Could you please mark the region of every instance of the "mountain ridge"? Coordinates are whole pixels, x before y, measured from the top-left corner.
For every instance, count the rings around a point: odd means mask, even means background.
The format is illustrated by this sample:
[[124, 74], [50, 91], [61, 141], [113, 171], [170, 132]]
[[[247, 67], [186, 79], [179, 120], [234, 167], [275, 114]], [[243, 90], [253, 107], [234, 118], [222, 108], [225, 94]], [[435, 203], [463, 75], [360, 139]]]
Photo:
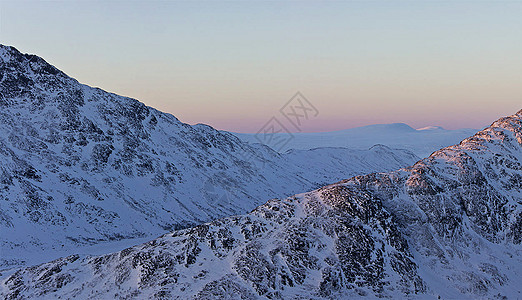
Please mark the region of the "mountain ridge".
[[[325, 149], [308, 154], [294, 155], [280, 154], [268, 148], [247, 145], [228, 132], [220, 132], [207, 125], [190, 126], [179, 121], [175, 116], [161, 112], [138, 101], [81, 84], [38, 57], [20, 53], [14, 47], [0, 46], [0, 159], [4, 162], [0, 167], [0, 233], [3, 238], [0, 242], [0, 267], [40, 263], [51, 257], [59, 257], [79, 248], [128, 239], [153, 238], [168, 231], [189, 227], [218, 218], [247, 212], [271, 198], [313, 189], [325, 183], [370, 171], [390, 170], [417, 160], [416, 156], [404, 150], [387, 150], [387, 159], [361, 151]], [[327, 168], [322, 166], [322, 156], [335, 159], [338, 163]]]
[[504, 299], [520, 297], [522, 254], [522, 115], [522, 110], [514, 115], [497, 120], [489, 127], [455, 145], [441, 149], [410, 167], [391, 172], [356, 176], [316, 190], [281, 200], [275, 199], [263, 204], [247, 215], [229, 217], [162, 236], [156, 240], [104, 256], [86, 257], [72, 256], [30, 268], [10, 271], [1, 278], [0, 294], [6, 298], [75, 297], [103, 299], [135, 297], [185, 299], [235, 298], [240, 299], [274, 299], [297, 298], [324, 299], [368, 296], [392, 298]]

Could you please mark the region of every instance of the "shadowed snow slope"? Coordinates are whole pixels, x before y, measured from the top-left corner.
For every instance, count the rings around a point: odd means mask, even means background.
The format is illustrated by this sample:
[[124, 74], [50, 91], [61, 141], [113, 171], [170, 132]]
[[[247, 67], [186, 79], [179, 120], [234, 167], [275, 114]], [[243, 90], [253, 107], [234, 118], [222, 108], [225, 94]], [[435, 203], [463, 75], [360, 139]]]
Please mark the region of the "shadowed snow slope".
[[521, 254], [522, 230], [522, 111], [514, 115], [498, 120], [486, 129], [454, 146], [445, 148], [407, 168], [394, 172], [359, 176], [306, 193], [282, 200], [272, 200], [246, 215], [231, 217], [165, 235], [150, 242], [108, 255], [88, 257], [74, 255], [34, 267], [6, 272], [0, 284], [0, 294], [5, 298], [51, 298], [120, 299], [137, 298], [180, 299], [296, 299], [319, 299], [346, 298], [364, 295], [382, 297], [410, 297], [454, 299], [515, 299], [521, 297], [522, 267]]
[[151, 239], [173, 230], [193, 226], [225, 216], [245, 213], [272, 198], [287, 196], [356, 175], [399, 168], [419, 160], [411, 152], [387, 148], [359, 151], [323, 148], [312, 151], [299, 151], [286, 155], [280, 154], [265, 146], [244, 144], [232, 134], [217, 131], [206, 125], [189, 126], [180, 122], [172, 115], [160, 112], [137, 101], [80, 84], [37, 56], [22, 54], [13, 47], [0, 46], [0, 267], [39, 263], [74, 253], [95, 253], [92, 247], [102, 244], [111, 250], [110, 243], [127, 239]]

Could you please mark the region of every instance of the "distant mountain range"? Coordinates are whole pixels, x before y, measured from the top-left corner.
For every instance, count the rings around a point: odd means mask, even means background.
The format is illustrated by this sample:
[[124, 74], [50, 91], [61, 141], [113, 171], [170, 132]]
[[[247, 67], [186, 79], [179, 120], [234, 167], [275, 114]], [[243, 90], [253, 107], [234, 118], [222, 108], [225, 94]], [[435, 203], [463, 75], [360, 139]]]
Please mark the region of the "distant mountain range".
[[347, 299], [367, 296], [371, 298], [470, 299], [517, 299], [521, 297], [522, 257], [522, 110], [515, 115], [500, 119], [484, 130], [456, 145], [438, 151], [410, 167], [393, 172], [359, 176], [283, 200], [272, 200], [246, 215], [231, 217], [165, 235], [150, 242], [107, 255], [90, 257], [74, 255], [30, 268], [5, 271], [0, 286], [0, 295], [7, 299], [49, 298], [116, 299], [142, 298], [153, 299]]
[[173, 116], [148, 107], [137, 101], [83, 85], [38, 57], [21, 53], [12, 47], [0, 46], [0, 204], [0, 267], [38, 263], [73, 253], [98, 253], [100, 247], [108, 251], [115, 245], [125, 247], [176, 229], [185, 228], [227, 216], [245, 213], [274, 197], [284, 197], [358, 174], [396, 169], [411, 164], [419, 158], [407, 151], [380, 147], [360, 151], [327, 148], [280, 154], [263, 145], [248, 145], [229, 133], [217, 131], [206, 125], [191, 126], [180, 122]]
[[[275, 149], [284, 152], [290, 149], [300, 149], [305, 150], [320, 147], [343, 147], [353, 149], [366, 149], [376, 144], [381, 144], [393, 148], [399, 148], [411, 151], [420, 157], [427, 157], [433, 152], [444, 147], [455, 144], [463, 139], [473, 135], [480, 130], [467, 128], [454, 130], [447, 130], [439, 126], [430, 126], [418, 129], [417, 130], [404, 123], [394, 123], [390, 124], [378, 124], [331, 132], [311, 133], [292, 133], [293, 137], [282, 149]], [[238, 138], [250, 143], [259, 143], [263, 139], [258, 139], [259, 135], [254, 134], [234, 133]], [[274, 135], [283, 135], [286, 133], [278, 133]]]

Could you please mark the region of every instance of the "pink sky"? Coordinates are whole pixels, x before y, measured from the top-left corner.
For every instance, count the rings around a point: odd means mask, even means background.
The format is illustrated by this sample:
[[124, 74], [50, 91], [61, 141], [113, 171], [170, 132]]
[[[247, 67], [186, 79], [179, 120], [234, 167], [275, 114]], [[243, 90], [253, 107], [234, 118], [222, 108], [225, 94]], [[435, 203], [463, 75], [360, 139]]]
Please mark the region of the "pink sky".
[[239, 132], [255, 132], [282, 107], [295, 92], [300, 91], [319, 109], [319, 116], [303, 125], [301, 129], [307, 132], [337, 130], [378, 123], [402, 122], [416, 128], [436, 124], [447, 128], [479, 128], [487, 125], [499, 117], [514, 113], [522, 108], [522, 41], [520, 37], [522, 2], [378, 2], [318, 2], [291, 1], [227, 2], [223, 3], [162, 1], [115, 2], [65, 1], [51, 2], [1, 1], [0, 6], [0, 34], [3, 44], [12, 45], [22, 51], [37, 54], [83, 83], [137, 99], [160, 110], [171, 113], [186, 123], [205, 123], [220, 129]]

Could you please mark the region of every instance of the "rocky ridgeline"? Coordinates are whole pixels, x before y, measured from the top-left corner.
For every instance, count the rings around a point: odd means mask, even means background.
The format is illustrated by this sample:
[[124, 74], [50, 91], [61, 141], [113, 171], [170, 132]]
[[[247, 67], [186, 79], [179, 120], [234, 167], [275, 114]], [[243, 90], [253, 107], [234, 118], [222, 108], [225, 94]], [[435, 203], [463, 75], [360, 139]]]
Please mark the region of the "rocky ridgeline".
[[249, 215], [228, 218], [170, 234], [148, 243], [105, 256], [84, 258], [73, 256], [28, 269], [17, 271], [3, 282], [7, 290], [1, 295], [7, 298], [39, 297], [120, 298], [211, 299], [256, 299], [260, 296], [273, 299], [299, 297], [332, 297], [349, 294], [354, 296], [371, 294], [390, 295], [397, 293], [413, 294], [425, 291], [424, 283], [418, 275], [407, 243], [379, 201], [369, 195], [340, 186], [285, 200], [273, 200], [259, 207]]
[[10, 271], [4, 275], [0, 287], [0, 294], [5, 298], [105, 298], [126, 299], [134, 297], [164, 299], [303, 299], [328, 299], [366, 296], [392, 298], [440, 297], [444, 299], [515, 299], [521, 297], [521, 211], [522, 111], [514, 115], [500, 120], [458, 145], [445, 148], [407, 168], [394, 172], [359, 176], [303, 194], [281, 200], [272, 200], [246, 215], [226, 218], [163, 236], [150, 242], [108, 255], [89, 257], [72, 256], [29, 268]]

